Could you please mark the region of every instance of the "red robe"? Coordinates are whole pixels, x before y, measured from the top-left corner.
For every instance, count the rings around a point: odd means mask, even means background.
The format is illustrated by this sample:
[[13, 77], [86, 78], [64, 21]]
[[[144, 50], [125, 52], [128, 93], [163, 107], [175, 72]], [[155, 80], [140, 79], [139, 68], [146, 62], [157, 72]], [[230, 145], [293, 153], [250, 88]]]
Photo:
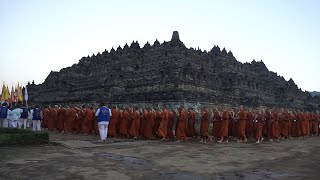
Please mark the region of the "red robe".
[[161, 120], [161, 113], [160, 112], [156, 112], [155, 115], [155, 117], [153, 127], [153, 134], [156, 135], [157, 135], [157, 132], [159, 128]]
[[221, 126], [220, 135], [219, 134], [220, 138], [224, 138], [225, 140], [228, 139], [229, 135], [229, 131], [228, 133], [229, 127], [229, 112], [227, 111], [223, 111], [222, 118]]
[[174, 113], [171, 111], [169, 111], [169, 116], [168, 120], [167, 133], [166, 137], [169, 139], [173, 139], [174, 137], [173, 131], [174, 121]]
[[265, 123], [264, 119], [265, 117], [264, 118], [264, 113], [260, 112], [258, 114], [257, 112], [257, 117], [255, 123], [255, 135], [256, 141], [258, 141], [262, 140], [263, 136], [263, 129], [264, 129], [263, 127]]
[[312, 128], [312, 134], [314, 135], [318, 135], [319, 133], [319, 125], [320, 115], [313, 115]]
[[127, 136], [127, 126], [129, 119], [129, 114], [127, 110], [123, 110], [123, 111], [120, 115], [120, 125], [119, 134], [123, 136]]
[[290, 113], [286, 112], [285, 112], [283, 121], [282, 122], [282, 133], [284, 138], [288, 138], [289, 137], [290, 129], [290, 125], [292, 117]]
[[209, 114], [208, 110], [203, 110], [201, 113], [201, 118], [200, 133], [202, 139], [205, 139], [209, 138], [209, 133], [210, 117], [210, 112]]
[[167, 131], [168, 121], [169, 117], [168, 110], [164, 109], [161, 113], [161, 119], [158, 130], [157, 129], [157, 133], [158, 137], [162, 138], [166, 138]]
[[145, 119], [143, 131], [143, 137], [150, 140], [153, 139], [154, 139], [154, 137], [152, 133], [152, 130], [154, 122], [155, 115], [154, 114], [152, 111], [147, 111], [149, 112], [145, 112]]
[[92, 109], [87, 108], [85, 109], [84, 110], [84, 119], [82, 125], [82, 131], [84, 134], [88, 134], [92, 131], [93, 119], [94, 113]]
[[247, 117], [247, 112], [244, 110], [240, 110], [239, 115], [238, 125], [238, 129], [237, 133], [238, 139], [244, 138], [246, 137], [245, 134], [246, 121]]
[[50, 109], [47, 108], [43, 109], [42, 113], [43, 111], [42, 125], [41, 124], [42, 128], [48, 128], [48, 124], [49, 114], [49, 110]]
[[129, 135], [133, 137], [137, 137], [139, 136], [140, 120], [140, 113], [138, 111], [134, 111], [132, 114], [132, 121], [131, 126], [129, 130]]
[[190, 110], [188, 114], [188, 121], [187, 125], [186, 134], [188, 137], [192, 137], [196, 136], [195, 121], [195, 112], [192, 110]]
[[84, 113], [82, 109], [80, 109], [76, 108], [77, 116], [76, 114], [75, 128], [75, 132], [77, 133], [81, 133], [82, 129], [82, 125], [84, 117]]
[[214, 123], [213, 124], [212, 134], [215, 138], [219, 139], [221, 138], [220, 136], [221, 132], [220, 134], [221, 130], [222, 118], [219, 113], [220, 112], [215, 111], [214, 113], [213, 120]]
[[55, 129], [57, 114], [57, 110], [53, 108], [51, 108], [49, 109], [48, 122], [48, 129], [49, 131], [53, 131]]
[[247, 114], [246, 129], [245, 128], [246, 134], [247, 137], [252, 137], [253, 135], [253, 118], [254, 120], [252, 113], [249, 111]]
[[108, 136], [113, 137], [117, 136], [116, 135], [116, 127], [118, 119], [119, 114], [118, 113], [118, 112], [114, 107], [111, 111], [112, 115], [110, 119], [110, 121], [108, 127]]
[[96, 112], [94, 109], [92, 119], [93, 119], [92, 122], [93, 123], [92, 126], [93, 132], [95, 135], [99, 135], [99, 131], [97, 119], [97, 116], [95, 116], [95, 112]]
[[280, 135], [279, 130], [279, 125], [280, 117], [278, 112], [273, 112], [273, 116], [272, 129], [273, 138], [279, 138]]
[[67, 110], [65, 126], [65, 132], [70, 133], [72, 133], [74, 131], [74, 127], [76, 118], [76, 110], [72, 108], [71, 108]]
[[186, 113], [184, 109], [180, 109], [179, 111], [179, 115], [176, 127], [176, 133], [175, 131], [176, 139], [179, 141], [185, 141], [187, 137], [185, 133], [186, 125]]
[[64, 131], [64, 126], [66, 118], [67, 110], [64, 108], [60, 108], [59, 110], [58, 108], [57, 115], [57, 129], [60, 131]]

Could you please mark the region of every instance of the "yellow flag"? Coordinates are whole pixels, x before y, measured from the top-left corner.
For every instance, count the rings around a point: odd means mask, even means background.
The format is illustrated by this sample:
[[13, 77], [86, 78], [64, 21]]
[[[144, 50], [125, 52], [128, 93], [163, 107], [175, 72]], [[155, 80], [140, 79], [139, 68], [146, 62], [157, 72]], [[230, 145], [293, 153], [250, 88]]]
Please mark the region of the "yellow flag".
[[1, 100], [4, 101], [8, 100], [9, 98], [9, 91], [8, 93], [7, 88], [3, 82], [2, 93]]
[[18, 89], [17, 87], [18, 95], [18, 101], [21, 102], [23, 101], [23, 97], [22, 88], [19, 84], [18, 82]]

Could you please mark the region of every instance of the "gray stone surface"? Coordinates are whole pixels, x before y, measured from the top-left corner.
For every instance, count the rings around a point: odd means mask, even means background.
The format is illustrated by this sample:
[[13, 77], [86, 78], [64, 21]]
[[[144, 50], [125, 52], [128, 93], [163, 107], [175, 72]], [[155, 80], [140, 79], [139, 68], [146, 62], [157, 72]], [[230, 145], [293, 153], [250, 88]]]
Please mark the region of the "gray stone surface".
[[223, 105], [235, 107], [241, 104], [250, 107], [279, 107], [314, 110], [319, 109], [320, 97], [311, 97], [309, 93], [301, 91], [291, 78], [288, 82], [276, 73], [269, 71], [264, 62], [254, 60], [250, 63], [242, 63], [236, 60], [231, 51], [227, 52], [223, 47], [222, 51], [219, 46], [215, 46], [208, 52], [199, 49], [187, 48], [180, 39], [177, 30], [172, 35], [171, 41], [160, 43], [157, 39], [152, 46], [148, 42], [141, 48], [138, 42], [133, 41], [130, 46], [126, 44], [123, 48], [119, 47], [115, 50], [106, 51], [90, 56], [81, 58], [77, 64], [62, 69], [58, 72], [52, 71], [41, 85], [28, 84], [30, 102], [43, 104], [66, 103], [92, 103], [104, 101], [114, 104], [121, 105], [156, 106], [164, 104], [173, 107], [182, 104], [186, 106]]
[[[319, 161], [320, 137], [312, 137], [304, 139], [293, 139], [276, 142], [265, 142], [261, 144], [256, 144], [252, 142], [241, 144], [231, 141], [227, 144], [219, 144], [211, 142], [206, 144], [199, 144], [198, 140], [181, 143], [170, 141], [149, 141], [139, 140], [127, 142], [120, 139], [109, 139], [118, 143], [105, 143], [100, 146], [81, 146], [86, 140], [88, 144], [93, 144], [97, 137], [91, 136], [82, 136], [77, 148], [56, 144], [36, 146], [4, 146], [0, 147], [0, 179], [179, 179], [183, 180], [188, 179], [317, 179], [320, 175], [320, 165]], [[64, 135], [57, 133], [50, 133], [50, 137], [51, 141], [61, 141], [61, 143], [73, 140], [74, 144], [80, 135]]]

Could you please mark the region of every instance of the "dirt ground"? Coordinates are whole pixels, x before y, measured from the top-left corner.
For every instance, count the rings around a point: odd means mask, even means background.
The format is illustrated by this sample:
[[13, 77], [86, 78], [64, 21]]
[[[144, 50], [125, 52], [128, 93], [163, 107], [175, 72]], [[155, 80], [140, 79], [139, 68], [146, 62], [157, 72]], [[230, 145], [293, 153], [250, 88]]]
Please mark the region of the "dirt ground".
[[256, 144], [252, 142], [241, 144], [232, 141], [227, 144], [210, 143], [206, 144], [200, 144], [197, 139], [189, 142], [181, 143], [170, 141], [127, 140], [119, 139], [109, 139], [107, 143], [97, 143], [98, 137], [91, 136], [71, 135], [64, 135], [57, 133], [50, 133], [50, 140], [53, 142], [48, 145], [34, 146], [12, 146], [0, 147], [0, 179], [120, 179], [179, 179], [183, 180], [194, 179], [319, 179], [320, 175], [320, 137], [312, 137], [302, 140], [294, 139], [277, 142], [265, 142], [261, 144]]

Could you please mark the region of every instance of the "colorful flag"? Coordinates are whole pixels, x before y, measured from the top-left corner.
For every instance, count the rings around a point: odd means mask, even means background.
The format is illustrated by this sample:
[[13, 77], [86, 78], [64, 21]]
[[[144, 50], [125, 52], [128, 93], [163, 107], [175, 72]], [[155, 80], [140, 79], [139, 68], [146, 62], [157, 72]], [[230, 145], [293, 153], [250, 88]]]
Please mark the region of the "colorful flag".
[[3, 101], [7, 101], [9, 98], [9, 93], [7, 89], [7, 88], [3, 82], [2, 93], [1, 100]]
[[17, 93], [18, 97], [18, 101], [21, 102], [23, 101], [23, 97], [22, 88], [19, 84], [18, 82]]

